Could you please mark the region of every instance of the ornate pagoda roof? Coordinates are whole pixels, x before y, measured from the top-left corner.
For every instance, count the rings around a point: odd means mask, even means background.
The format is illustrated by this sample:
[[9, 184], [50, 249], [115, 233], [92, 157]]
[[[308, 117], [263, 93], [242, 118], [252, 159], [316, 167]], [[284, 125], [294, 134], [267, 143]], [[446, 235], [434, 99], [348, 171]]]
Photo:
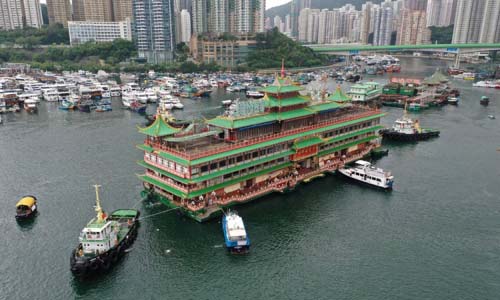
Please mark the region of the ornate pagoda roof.
[[179, 132], [182, 129], [175, 128], [171, 126], [159, 115], [158, 114], [154, 122], [149, 126], [145, 128], [139, 128], [139, 132], [150, 136], [156, 137], [172, 135]]
[[340, 86], [337, 86], [335, 93], [328, 97], [327, 100], [338, 102], [344, 102], [351, 101], [352, 99], [352, 98], [345, 94], [342, 90]]

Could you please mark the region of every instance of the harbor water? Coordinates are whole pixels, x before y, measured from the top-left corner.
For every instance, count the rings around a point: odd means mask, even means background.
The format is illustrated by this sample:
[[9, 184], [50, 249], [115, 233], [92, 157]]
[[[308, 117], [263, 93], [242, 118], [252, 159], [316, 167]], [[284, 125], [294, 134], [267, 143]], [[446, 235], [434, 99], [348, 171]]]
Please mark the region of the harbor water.
[[[473, 88], [471, 82], [454, 80], [451, 84], [462, 92], [460, 105], [430, 109], [411, 116], [419, 119], [422, 126], [441, 129], [441, 137], [429, 141], [405, 145], [387, 144], [389, 155], [377, 161], [375, 165], [392, 171], [395, 177], [394, 191], [386, 192], [359, 185], [336, 175], [316, 179], [287, 194], [273, 194], [237, 208], [245, 223], [253, 246], [248, 256], [230, 256], [224, 248], [220, 219], [201, 224], [171, 212], [142, 219], [138, 237], [128, 254], [108, 274], [87, 280], [74, 279], [69, 268], [69, 255], [78, 242], [79, 232], [94, 215], [94, 184], [101, 184], [101, 201], [105, 209], [137, 207], [146, 216], [165, 211], [165, 206], [140, 202], [141, 183], [136, 176], [144, 170], [135, 163], [143, 155], [135, 146], [145, 138], [137, 132], [137, 126], [143, 126], [144, 118], [121, 108], [120, 100], [113, 100], [113, 112], [89, 113], [58, 111], [57, 104], [42, 102], [38, 114], [14, 113], [4, 115], [4, 124], [0, 126], [0, 273], [0, 299], [441, 299], [498, 299], [500, 292], [500, 151], [500, 90]], [[174, 113], [179, 119], [210, 118], [220, 113], [220, 101], [234, 96], [216, 90], [209, 100], [184, 100], [185, 109]], [[447, 62], [417, 58], [402, 59], [402, 73], [394, 76], [430, 76], [438, 65], [445, 69]], [[16, 201], [25, 194], [37, 195], [40, 213], [33, 222], [19, 225], [14, 218]], [[399, 108], [382, 108], [387, 114], [381, 122], [388, 127], [403, 113]], [[485, 107], [478, 104], [482, 94], [490, 97], [490, 105]], [[371, 77], [383, 83], [387, 77]], [[489, 119], [487, 115], [496, 115], [498, 119]]]

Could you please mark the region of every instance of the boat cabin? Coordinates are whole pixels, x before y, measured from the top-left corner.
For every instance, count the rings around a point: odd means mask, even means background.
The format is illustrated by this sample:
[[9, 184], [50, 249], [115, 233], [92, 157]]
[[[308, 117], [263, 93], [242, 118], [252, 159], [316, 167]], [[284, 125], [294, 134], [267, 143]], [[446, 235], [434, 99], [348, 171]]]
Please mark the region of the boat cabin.
[[116, 222], [112, 221], [100, 221], [93, 219], [82, 231], [80, 235], [80, 239], [81, 249], [83, 252], [83, 254], [98, 254], [104, 252], [108, 250], [117, 244], [118, 240], [117, 238], [118, 230], [119, 229], [112, 225]]

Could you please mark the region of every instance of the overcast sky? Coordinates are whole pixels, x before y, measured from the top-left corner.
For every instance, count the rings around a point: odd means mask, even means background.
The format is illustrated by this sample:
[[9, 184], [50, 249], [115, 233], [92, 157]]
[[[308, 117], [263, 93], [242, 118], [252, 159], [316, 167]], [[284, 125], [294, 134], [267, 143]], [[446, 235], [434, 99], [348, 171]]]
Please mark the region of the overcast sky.
[[266, 3], [266, 7], [267, 9], [272, 7], [280, 5], [291, 1], [289, 0], [267, 0]]

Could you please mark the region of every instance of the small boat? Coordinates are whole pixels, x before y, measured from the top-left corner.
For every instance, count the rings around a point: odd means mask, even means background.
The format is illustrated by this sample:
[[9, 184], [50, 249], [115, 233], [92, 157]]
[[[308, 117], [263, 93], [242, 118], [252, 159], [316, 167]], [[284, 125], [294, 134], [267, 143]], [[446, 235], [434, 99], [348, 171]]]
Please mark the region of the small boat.
[[38, 111], [38, 100], [31, 98], [29, 98], [25, 100], [23, 105], [25, 110], [29, 113], [37, 113]]
[[91, 111], [91, 110], [95, 109], [95, 106], [93, 101], [89, 99], [87, 100], [80, 100], [80, 101], [77, 105], [79, 111], [84, 112], [90, 113]]
[[70, 101], [66, 100], [64, 100], [60, 103], [62, 104], [58, 107], [60, 110], [73, 110], [75, 107], [74, 103]]
[[146, 111], [147, 105], [145, 104], [139, 103], [139, 101], [134, 101], [130, 103], [130, 110], [131, 110], [140, 114], [144, 114]]
[[32, 217], [36, 215], [37, 209], [37, 201], [36, 197], [29, 195], [27, 195], [20, 199], [18, 203], [16, 205], [16, 219], [27, 219]]
[[488, 115], [488, 118], [493, 119], [497, 118], [493, 115]]
[[482, 96], [480, 100], [480, 104], [483, 105], [487, 106], [489, 103], [489, 97], [485, 96]]
[[246, 92], [246, 96], [249, 98], [251, 98], [258, 99], [264, 97], [264, 94], [261, 92], [253, 90], [249, 90]]
[[354, 167], [346, 167], [339, 169], [339, 172], [344, 175], [355, 180], [377, 187], [385, 189], [392, 189], [394, 181], [394, 178], [390, 172], [387, 172], [382, 169], [372, 166], [371, 163], [363, 160], [359, 160], [355, 162]]
[[243, 221], [241, 217], [234, 211], [228, 211], [228, 213], [223, 216], [222, 222], [222, 226], [225, 242], [227, 248], [230, 253], [241, 254], [248, 253], [250, 246], [250, 240], [247, 235]]
[[70, 264], [72, 273], [78, 277], [83, 277], [107, 271], [125, 254], [127, 249], [131, 246], [137, 235], [138, 221], [139, 212], [134, 209], [122, 209], [116, 210], [108, 216], [103, 210], [100, 205], [99, 192], [98, 193], [99, 185], [95, 185], [96, 195], [96, 204], [95, 209], [97, 216], [91, 220], [81, 232], [79, 238], [79, 244], [72, 252], [70, 258]]
[[96, 110], [94, 111], [99, 112], [103, 112], [112, 111], [112, 109], [111, 105], [107, 104], [96, 105]]
[[403, 117], [396, 120], [392, 128], [380, 130], [380, 133], [384, 139], [388, 139], [398, 141], [415, 141], [426, 140], [430, 138], [439, 136], [440, 131], [432, 129], [425, 129], [420, 127], [418, 120], [413, 120], [406, 115], [406, 108]]
[[452, 105], [457, 105], [459, 101], [459, 98], [457, 97], [448, 97], [448, 103]]

